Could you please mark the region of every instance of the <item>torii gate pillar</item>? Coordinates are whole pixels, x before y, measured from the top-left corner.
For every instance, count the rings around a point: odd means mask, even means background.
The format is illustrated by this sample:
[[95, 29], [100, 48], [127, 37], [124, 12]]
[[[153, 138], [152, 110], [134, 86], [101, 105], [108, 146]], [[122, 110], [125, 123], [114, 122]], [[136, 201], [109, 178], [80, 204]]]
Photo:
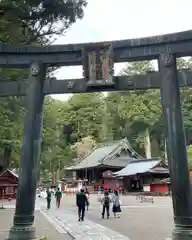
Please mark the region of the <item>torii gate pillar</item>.
[[177, 240], [187, 240], [192, 239], [192, 211], [191, 192], [190, 185], [188, 164], [185, 138], [180, 98], [180, 94], [179, 83], [177, 73], [176, 61], [176, 57], [174, 54], [164, 53], [159, 56], [159, 69], [162, 76], [161, 83], [161, 95], [165, 128], [166, 135], [167, 139], [167, 146], [169, 166], [171, 181], [172, 198], [173, 206], [174, 217], [175, 227], [172, 234], [172, 239]]
[[31, 71], [28, 82], [27, 106], [25, 120], [23, 141], [21, 159], [20, 164], [19, 183], [19, 187], [17, 191], [16, 206], [14, 218], [13, 225], [9, 233], [9, 240], [32, 240], [36, 239], [36, 235], [34, 223], [34, 213], [37, 183], [39, 174], [40, 154], [41, 140], [41, 136], [43, 108], [44, 97], [43, 90], [45, 75], [45, 69], [43, 64], [37, 63], [33, 63], [31, 66]]

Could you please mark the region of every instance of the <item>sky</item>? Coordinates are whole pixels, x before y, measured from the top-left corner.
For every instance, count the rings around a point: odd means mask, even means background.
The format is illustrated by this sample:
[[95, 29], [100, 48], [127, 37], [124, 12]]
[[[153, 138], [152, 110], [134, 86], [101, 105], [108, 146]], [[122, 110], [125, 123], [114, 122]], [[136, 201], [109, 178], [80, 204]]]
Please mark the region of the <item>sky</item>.
[[[144, 37], [169, 33], [183, 31], [192, 29], [191, 16], [192, 4], [192, 0], [88, 0], [88, 4], [85, 9], [84, 18], [78, 21], [66, 32], [65, 36], [58, 37], [54, 44], [61, 44], [78, 43], [102, 41], [127, 39]], [[78, 78], [82, 77], [82, 67], [63, 67], [54, 74], [59, 79], [65, 79]], [[70, 96], [66, 94], [52, 95], [52, 97], [61, 100], [66, 100]], [[115, 75], [125, 66], [125, 63], [115, 64]]]

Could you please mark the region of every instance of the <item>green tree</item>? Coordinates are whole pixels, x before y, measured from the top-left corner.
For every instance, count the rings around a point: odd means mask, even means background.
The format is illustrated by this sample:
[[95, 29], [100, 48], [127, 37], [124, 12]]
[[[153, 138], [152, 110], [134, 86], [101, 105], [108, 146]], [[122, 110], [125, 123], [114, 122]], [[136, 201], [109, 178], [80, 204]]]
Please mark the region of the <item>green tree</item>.
[[[116, 129], [113, 133], [114, 138], [127, 136], [130, 140], [135, 148], [144, 156], [144, 148], [147, 144], [143, 144], [146, 137], [150, 138], [150, 136], [146, 136], [146, 134], [150, 135], [154, 125], [161, 115], [160, 101], [159, 92], [154, 90], [149, 90], [147, 91], [135, 91], [119, 93], [112, 93], [108, 94], [107, 101], [109, 102], [108, 107], [109, 114], [113, 120], [111, 120], [113, 126], [116, 126]], [[149, 72], [154, 71], [152, 63], [147, 61], [138, 62], [128, 63], [125, 69], [124, 68], [121, 72], [122, 75], [126, 75], [143, 74]], [[148, 146], [150, 143], [149, 139]]]
[[189, 169], [192, 170], [192, 145], [189, 145], [187, 148], [188, 161], [189, 165]]
[[[120, 126], [119, 129], [124, 129], [122, 133], [129, 138], [132, 143], [136, 149], [140, 152], [140, 154], [144, 155], [144, 149], [146, 146], [146, 142], [151, 143], [151, 151], [153, 156], [157, 156], [160, 155], [164, 156], [165, 148], [164, 125], [162, 113], [162, 109], [159, 90], [148, 90], [140, 91], [136, 90], [136, 91], [129, 92], [121, 94], [109, 94], [110, 97], [114, 96], [114, 101], [118, 101], [114, 108], [112, 103], [113, 111], [116, 107], [116, 114], [119, 119]], [[191, 115], [192, 104], [191, 97], [192, 95], [191, 88], [185, 88], [181, 90], [181, 99], [183, 108], [184, 120], [185, 128], [187, 132], [192, 132]], [[127, 67], [121, 71], [121, 74], [124, 75], [143, 74], [149, 72], [154, 71], [153, 66], [149, 61], [143, 61], [139, 62], [128, 63]], [[178, 69], [191, 69], [192, 65], [192, 61], [191, 58], [187, 59], [180, 58], [177, 62]]]
[[135, 61], [137, 62], [133, 62], [127, 63], [126, 67], [124, 68], [120, 71], [120, 75], [130, 75], [139, 74], [143, 74], [154, 71], [154, 68], [151, 62], [149, 61]]
[[[64, 34], [69, 27], [78, 19], [82, 19], [84, 7], [86, 6], [86, 1], [82, 0], [75, 1], [53, 0], [19, 0], [15, 1], [9, 0], [0, 0], [0, 41], [8, 43], [24, 43], [36, 45], [49, 44], [53, 42], [56, 36]], [[21, 147], [21, 140], [23, 133], [23, 123], [25, 112], [24, 97], [9, 97], [0, 101], [0, 135], [0, 155], [3, 155], [4, 151], [5, 145], [9, 144], [12, 148], [11, 161], [13, 167], [18, 167]], [[57, 101], [53, 101], [49, 96], [45, 101], [43, 141], [41, 164], [42, 169], [47, 169], [51, 153], [47, 153], [52, 145], [52, 162], [59, 162], [58, 159], [62, 154], [69, 155], [69, 150], [64, 147], [62, 142], [58, 140], [55, 134], [59, 127], [56, 116], [58, 116], [57, 112], [58, 106], [63, 105]], [[24, 70], [8, 69], [0, 69], [1, 79], [5, 81], [10, 80], [27, 79], [28, 71]], [[54, 168], [57, 168], [57, 164], [54, 163]]]
[[15, 1], [11, 0], [1, 0], [0, 5], [0, 32], [1, 40], [7, 42], [12, 42], [37, 43], [49, 43], [54, 40], [54, 35], [60, 35], [64, 33], [77, 19], [83, 19], [84, 8], [88, 3], [84, 0], [79, 0], [75, 1], [67, 0], [19, 0]]
[[42, 145], [41, 164], [40, 162], [42, 177], [44, 174], [45, 178], [51, 178], [51, 176], [58, 175], [63, 167], [67, 165], [72, 158], [72, 153], [70, 150], [70, 146], [66, 145], [62, 136], [61, 127], [62, 129], [61, 120], [61, 109], [64, 104], [64, 103], [58, 100], [55, 100], [48, 96], [45, 98], [44, 109], [44, 121], [42, 139]]
[[68, 100], [68, 104], [64, 106], [64, 109], [60, 111], [62, 111], [61, 124], [66, 126], [71, 125], [73, 129], [71, 137], [71, 143], [81, 140], [81, 138], [89, 136], [92, 136], [97, 139], [100, 139], [101, 131], [101, 126], [103, 110], [100, 103], [101, 103], [102, 94], [98, 93], [92, 93], [90, 94], [78, 94], [74, 95]]

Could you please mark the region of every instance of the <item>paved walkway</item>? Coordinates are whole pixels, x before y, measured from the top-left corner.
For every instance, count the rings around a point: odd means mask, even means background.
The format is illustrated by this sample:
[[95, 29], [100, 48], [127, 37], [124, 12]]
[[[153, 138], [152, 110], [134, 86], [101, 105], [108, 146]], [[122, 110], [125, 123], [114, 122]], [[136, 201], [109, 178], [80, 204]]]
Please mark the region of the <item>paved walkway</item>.
[[[0, 200], [0, 209], [4, 208], [5, 209], [15, 209], [16, 201], [17, 200], [8, 201], [4, 200]], [[40, 201], [38, 198], [35, 205], [35, 211], [38, 211], [46, 204], [44, 203], [45, 199], [44, 201]]]
[[[97, 200], [97, 195], [90, 195], [90, 207], [88, 212], [86, 212], [86, 218], [96, 223], [100, 224], [121, 234], [128, 237], [132, 240], [164, 240], [172, 235], [172, 230], [174, 226], [173, 218], [172, 203], [172, 199], [169, 197], [155, 197], [154, 203], [141, 203], [137, 200], [135, 196], [125, 196], [121, 197], [122, 207], [121, 219], [114, 219], [112, 216], [109, 220], [101, 219], [101, 204]], [[76, 214], [77, 210], [75, 202], [75, 196], [68, 196], [64, 195], [62, 199], [61, 206], [61, 211], [65, 212], [66, 209], [72, 211]], [[52, 206], [55, 206], [54, 200]]]
[[42, 210], [44, 215], [47, 216], [52, 219], [65, 229], [68, 233], [76, 239], [79, 240], [129, 240], [129, 238], [118, 233], [108, 228], [89, 220], [85, 219], [85, 221], [83, 222], [78, 222], [77, 219], [77, 215], [71, 211], [65, 210], [64, 211], [55, 209], [54, 209], [47, 210]]
[[[46, 218], [38, 211], [37, 210], [35, 216], [35, 220], [36, 230], [37, 236], [47, 236], [49, 240], [70, 240], [74, 239], [62, 228], [59, 228], [54, 224]], [[4, 240], [7, 239], [9, 233], [10, 227], [11, 229], [13, 219], [14, 211], [13, 209], [3, 209], [5, 210], [0, 210], [0, 240]]]
[[[47, 224], [50, 223], [49, 231], [50, 233], [55, 232], [65, 239], [69, 237], [68, 233], [74, 238], [78, 240], [130, 240], [138, 240], [142, 239], [147, 240], [159, 240], [166, 239], [166, 237], [171, 236], [171, 232], [173, 228], [173, 218], [172, 207], [170, 198], [156, 198], [154, 204], [147, 204], [149, 203], [142, 204], [138, 202], [132, 197], [122, 198], [122, 207], [123, 211], [120, 219], [109, 218], [109, 220], [100, 218], [101, 204], [97, 202], [97, 197], [91, 195], [91, 203], [89, 211], [86, 214], [86, 218], [84, 222], [78, 222], [77, 218], [75, 202], [75, 196], [64, 196], [61, 203], [61, 207], [58, 211], [55, 206], [55, 199], [53, 198], [50, 211], [45, 210], [46, 206], [46, 199], [36, 199], [36, 210], [41, 210], [35, 212], [39, 215], [41, 211], [42, 220], [37, 220], [37, 232], [42, 230], [42, 235], [45, 230], [40, 224], [44, 217], [47, 219]], [[5, 208], [14, 208], [14, 202], [6, 203]], [[50, 240], [55, 238], [50, 236]], [[55, 229], [54, 231], [50, 229]]]
[[[65, 238], [63, 239], [69, 239], [65, 237], [67, 237], [67, 233], [73, 238], [79, 240], [129, 240], [129, 238], [120, 234], [119, 233], [97, 223], [96, 222], [85, 219], [85, 221], [83, 222], [78, 222], [77, 219], [77, 215], [72, 211], [67, 210], [66, 208], [64, 209], [60, 209], [58, 210], [55, 206], [54, 202], [53, 200], [52, 207], [50, 210], [45, 210], [46, 203], [45, 199], [37, 199], [36, 202], [36, 209], [38, 216], [38, 220], [39, 218], [39, 213], [38, 215], [39, 210], [49, 223], [54, 227], [57, 232], [61, 234], [60, 237], [64, 236]], [[15, 207], [15, 202], [8, 202], [10, 203], [5, 202], [4, 205], [5, 209], [14, 209]], [[41, 229], [41, 225], [39, 221], [37, 220], [38, 223], [36, 225], [38, 229]]]

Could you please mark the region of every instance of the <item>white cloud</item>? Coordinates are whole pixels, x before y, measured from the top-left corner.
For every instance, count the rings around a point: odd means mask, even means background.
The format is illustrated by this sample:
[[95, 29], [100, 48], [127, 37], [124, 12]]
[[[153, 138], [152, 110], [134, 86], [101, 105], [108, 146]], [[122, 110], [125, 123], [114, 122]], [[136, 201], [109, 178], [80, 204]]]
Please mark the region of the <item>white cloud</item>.
[[[191, 18], [192, 0], [160, 0], [162, 1], [147, 0], [88, 0], [88, 5], [85, 10], [85, 15], [83, 20], [76, 22], [68, 31], [64, 37], [59, 37], [55, 43], [56, 44], [61, 44], [85, 42], [90, 42], [110, 40], [116, 40], [134, 38], [163, 34], [191, 29]], [[58, 78], [69, 78], [82, 77], [82, 69], [79, 67], [70, 67], [66, 68], [62, 68], [57, 75]], [[56, 98], [62, 99], [66, 99], [66, 97], [62, 95], [57, 95]], [[120, 65], [115, 69], [117, 73], [121, 69], [122, 65]]]

